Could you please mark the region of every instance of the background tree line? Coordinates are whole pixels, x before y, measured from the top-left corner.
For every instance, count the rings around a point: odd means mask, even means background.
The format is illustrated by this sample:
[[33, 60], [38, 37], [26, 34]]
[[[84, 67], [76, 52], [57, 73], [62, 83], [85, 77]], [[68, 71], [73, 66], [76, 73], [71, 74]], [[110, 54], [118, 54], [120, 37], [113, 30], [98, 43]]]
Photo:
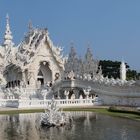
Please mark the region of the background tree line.
[[[108, 76], [110, 78], [112, 77], [116, 79], [116, 78], [120, 78], [120, 68], [121, 62], [119, 61], [103, 60], [100, 60], [99, 62], [99, 66], [103, 67], [102, 68], [102, 72], [104, 77]], [[135, 70], [130, 69], [130, 66], [126, 63], [125, 62], [127, 70], [127, 75], [126, 73], [127, 80], [133, 80], [131, 79], [135, 80], [138, 80], [140, 77], [140, 73], [139, 73]]]

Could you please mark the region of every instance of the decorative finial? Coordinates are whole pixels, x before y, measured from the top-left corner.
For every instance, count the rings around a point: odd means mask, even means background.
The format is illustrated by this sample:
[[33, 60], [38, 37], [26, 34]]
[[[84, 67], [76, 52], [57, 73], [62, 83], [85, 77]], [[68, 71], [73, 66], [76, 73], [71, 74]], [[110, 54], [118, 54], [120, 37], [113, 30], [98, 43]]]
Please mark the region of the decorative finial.
[[12, 33], [10, 29], [9, 19], [9, 15], [7, 13], [6, 18], [6, 29], [4, 37], [4, 43], [3, 43], [5, 47], [6, 50], [10, 50], [11, 48], [12, 46], [13, 48], [14, 43], [12, 41], [13, 38]]
[[30, 20], [28, 24], [29, 31], [30, 30], [34, 29], [33, 28], [32, 21]]
[[6, 21], [8, 25], [9, 23], [9, 15], [7, 13], [6, 17]]

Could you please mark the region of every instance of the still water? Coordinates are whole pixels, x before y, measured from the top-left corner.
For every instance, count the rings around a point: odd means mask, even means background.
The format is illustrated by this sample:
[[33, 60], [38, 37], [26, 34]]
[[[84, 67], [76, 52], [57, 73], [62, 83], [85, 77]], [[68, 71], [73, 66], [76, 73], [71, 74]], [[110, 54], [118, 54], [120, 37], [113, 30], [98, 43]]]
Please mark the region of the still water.
[[68, 125], [63, 127], [55, 128], [57, 127], [46, 129], [48, 128], [42, 128], [39, 121], [40, 119], [40, 114], [29, 114], [7, 115], [0, 115], [0, 140], [140, 140], [140, 122], [134, 121], [127, 119], [120, 118], [104, 115], [88, 112], [73, 112], [71, 113], [74, 119], [72, 125]]

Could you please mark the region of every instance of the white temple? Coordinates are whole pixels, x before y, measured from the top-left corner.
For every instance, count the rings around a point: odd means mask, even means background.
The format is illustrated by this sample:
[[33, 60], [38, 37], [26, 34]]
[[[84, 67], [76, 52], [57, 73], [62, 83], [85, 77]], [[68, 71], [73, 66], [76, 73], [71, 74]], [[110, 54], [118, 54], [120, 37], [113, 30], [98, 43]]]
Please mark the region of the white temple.
[[[65, 106], [72, 105], [70, 106], [87, 104], [88, 105], [92, 105], [100, 99], [101, 103], [107, 105], [115, 104], [118, 105], [130, 105], [135, 106], [140, 105], [140, 88], [134, 80], [128, 81], [126, 79], [126, 67], [123, 61], [120, 67], [120, 79], [109, 78], [102, 75], [102, 69], [99, 65], [99, 61], [94, 59], [92, 54], [90, 48], [88, 48], [84, 58], [78, 57], [75, 50], [72, 45], [68, 58], [63, 56], [63, 50], [61, 47], [55, 46], [49, 36], [49, 33], [47, 29], [34, 28], [30, 26], [29, 31], [25, 36], [22, 42], [20, 42], [17, 46], [12, 42], [13, 37], [10, 28], [9, 17], [7, 14], [6, 21], [6, 29], [4, 37], [4, 41], [0, 48], [0, 82], [1, 86], [0, 91], [0, 99], [4, 100], [0, 102], [0, 106], [20, 106], [25, 107], [33, 105], [35, 107], [45, 104], [44, 100], [52, 98], [61, 99], [58, 104]], [[73, 100], [75, 101], [73, 105]]]
[[1, 75], [2, 73], [7, 82], [7, 87], [11, 87], [20, 86], [21, 84], [27, 87], [34, 88], [35, 88], [39, 85], [43, 85], [47, 84], [51, 82], [53, 83], [56, 79], [60, 78], [62, 73], [63, 73], [64, 67], [64, 63], [65, 59], [62, 56], [61, 52], [61, 48], [57, 47], [55, 47], [49, 37], [49, 34], [47, 29], [33, 29], [29, 30], [29, 31], [22, 42], [16, 47], [15, 47], [13, 42], [12, 41], [13, 38], [10, 29], [9, 21], [9, 17], [7, 14], [7, 21], [5, 34], [4, 38], [4, 42], [0, 49], [1, 55]]

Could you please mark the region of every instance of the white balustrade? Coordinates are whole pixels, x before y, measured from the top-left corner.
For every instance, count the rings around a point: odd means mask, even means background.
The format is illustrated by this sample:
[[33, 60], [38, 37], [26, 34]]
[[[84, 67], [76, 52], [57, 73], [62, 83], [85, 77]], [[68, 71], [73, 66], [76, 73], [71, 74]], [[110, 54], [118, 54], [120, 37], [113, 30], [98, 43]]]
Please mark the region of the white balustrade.
[[[21, 99], [23, 100], [18, 99], [20, 100], [16, 99], [1, 99], [0, 102], [0, 107], [8, 107], [23, 108], [48, 108], [46, 107], [50, 104], [52, 100], [25, 100]], [[94, 99], [60, 99], [54, 100], [57, 102], [58, 106], [63, 108], [70, 107], [78, 107], [93, 106], [96, 104], [97, 105], [99, 105], [101, 102], [98, 101], [93, 98]]]

